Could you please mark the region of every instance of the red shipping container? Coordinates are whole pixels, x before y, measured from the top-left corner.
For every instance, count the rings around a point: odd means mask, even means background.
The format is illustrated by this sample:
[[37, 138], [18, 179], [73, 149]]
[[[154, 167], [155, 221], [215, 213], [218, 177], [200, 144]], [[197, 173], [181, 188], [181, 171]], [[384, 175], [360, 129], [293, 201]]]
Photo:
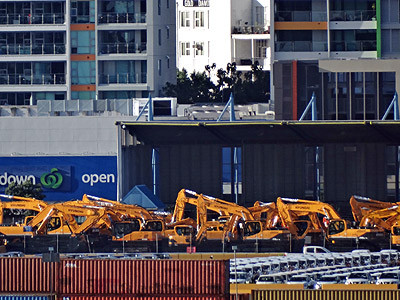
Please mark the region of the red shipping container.
[[[121, 296], [73, 296], [65, 295], [57, 298], [60, 300], [229, 300], [229, 297], [213, 296], [158, 296], [137, 296], [139, 297], [131, 296], [133, 297], [125, 296], [127, 297]], [[249, 300], [245, 299], [240, 298], [237, 300]], [[236, 300], [231, 298], [230, 300]]]
[[59, 264], [57, 290], [60, 295], [158, 295], [202, 295], [207, 296], [211, 295], [222, 296], [229, 295], [229, 261], [208, 260], [62, 260]]
[[53, 263], [42, 263], [41, 258], [0, 258], [0, 293], [49, 293], [52, 288], [51, 285], [55, 288], [56, 264], [53, 265], [53, 279], [51, 283], [50, 278], [50, 265]]

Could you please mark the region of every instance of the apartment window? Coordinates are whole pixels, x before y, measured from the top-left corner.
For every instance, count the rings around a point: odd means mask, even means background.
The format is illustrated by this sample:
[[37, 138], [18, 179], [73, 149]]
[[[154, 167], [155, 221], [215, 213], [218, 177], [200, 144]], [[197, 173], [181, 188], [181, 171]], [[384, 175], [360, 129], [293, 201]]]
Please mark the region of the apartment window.
[[158, 15], [161, 15], [161, 0], [158, 0]]
[[158, 61], [158, 71], [160, 77], [162, 73], [162, 62], [160, 58]]
[[162, 36], [161, 38], [161, 29], [159, 29], [158, 32], [158, 43], [160, 47], [162, 43], [161, 40]]
[[181, 27], [190, 27], [190, 13], [188, 11], [185, 11], [181, 12]]
[[71, 22], [72, 24], [83, 23], [95, 23], [95, 1], [78, 1], [75, 0], [71, 1]]
[[204, 27], [204, 12], [202, 11], [196, 11], [195, 14], [195, 27]]
[[168, 9], [169, 7], [169, 0], [166, 0], [166, 5]]
[[170, 67], [170, 57], [168, 56], [166, 56], [167, 66], [168, 70]]
[[169, 39], [170, 37], [170, 30], [169, 26], [166, 26], [166, 38]]
[[257, 57], [264, 58], [268, 57], [269, 55], [267, 54], [268, 50], [268, 41], [266, 40], [256, 40], [256, 45]]
[[95, 31], [71, 31], [71, 53], [74, 54], [95, 54]]
[[181, 54], [182, 56], [186, 56], [190, 55], [190, 43], [188, 42], [182, 42], [181, 45]]
[[195, 45], [195, 54], [196, 56], [200, 56], [204, 55], [204, 42], [196, 42]]
[[96, 69], [95, 62], [93, 61], [72, 61], [71, 64], [71, 80], [72, 84], [85, 85], [95, 84], [96, 76]]

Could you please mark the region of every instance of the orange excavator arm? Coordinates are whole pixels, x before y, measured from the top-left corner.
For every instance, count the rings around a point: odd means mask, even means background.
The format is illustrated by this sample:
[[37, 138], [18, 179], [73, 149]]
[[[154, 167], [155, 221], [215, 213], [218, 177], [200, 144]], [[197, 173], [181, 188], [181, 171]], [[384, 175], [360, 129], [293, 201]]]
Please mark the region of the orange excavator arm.
[[394, 203], [375, 200], [366, 197], [356, 196], [358, 195], [354, 195], [350, 198], [349, 202], [352, 210], [353, 217], [356, 222], [361, 222], [364, 216], [374, 211], [377, 211], [382, 209], [386, 209], [398, 204], [399, 203]]

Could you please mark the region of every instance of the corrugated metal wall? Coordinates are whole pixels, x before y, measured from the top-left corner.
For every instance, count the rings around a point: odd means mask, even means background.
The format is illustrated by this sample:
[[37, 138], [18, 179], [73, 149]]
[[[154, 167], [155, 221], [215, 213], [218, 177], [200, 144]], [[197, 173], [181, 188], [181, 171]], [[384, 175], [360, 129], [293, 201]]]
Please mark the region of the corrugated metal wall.
[[[331, 203], [335, 203], [341, 213], [348, 210], [350, 196], [356, 194], [382, 200], [387, 199], [386, 188], [386, 144], [326, 144], [321, 146], [324, 152], [324, 189], [321, 200]], [[305, 198], [305, 149], [307, 145], [301, 144], [264, 145], [260, 144], [242, 145], [242, 182], [243, 192], [238, 203], [252, 206], [256, 200], [266, 202], [275, 201], [278, 196], [284, 197]], [[174, 205], [179, 190], [185, 188], [230, 201], [228, 197], [222, 195], [222, 145], [172, 145], [159, 147], [160, 189], [160, 199], [166, 204]], [[126, 148], [123, 154], [124, 194], [137, 184], [145, 184], [152, 187], [151, 153], [151, 146], [141, 146]]]
[[276, 200], [278, 196], [299, 198], [303, 197], [304, 191], [304, 164], [305, 158], [303, 145], [289, 144], [283, 145], [245, 145], [243, 148], [243, 198], [246, 202], [240, 204], [252, 205], [256, 201], [271, 202]]
[[56, 290], [61, 295], [145, 295], [213, 295], [223, 296], [229, 294], [229, 261], [205, 261], [163, 260], [62, 260], [58, 266], [58, 280]]
[[122, 153], [122, 167], [123, 185], [123, 189], [122, 193], [125, 195], [136, 185], [145, 184], [150, 190], [152, 187], [152, 147], [143, 145], [136, 146], [131, 146], [127, 148], [123, 148]]
[[[42, 263], [41, 258], [0, 258], [0, 293], [49, 293], [51, 288], [50, 285], [50, 263]], [[53, 283], [55, 282], [55, 278], [53, 275]]]
[[258, 290], [256, 291], [252, 291], [252, 300], [367, 300], [371, 299], [376, 300], [398, 300], [400, 297], [400, 290], [268, 290], [262, 291]]
[[161, 198], [164, 203], [174, 204], [178, 193], [183, 188], [190, 189], [200, 193], [207, 194], [216, 197], [222, 197], [222, 149], [220, 146], [206, 145], [178, 145], [174, 146], [160, 147], [160, 170]]
[[345, 217], [345, 213], [349, 208], [349, 200], [352, 195], [357, 195], [366, 196], [375, 199], [386, 199], [386, 165], [385, 161], [386, 145], [368, 144], [353, 144], [349, 145], [337, 144], [329, 144], [324, 146], [325, 152], [325, 201], [329, 203], [335, 203], [339, 209], [339, 213]]

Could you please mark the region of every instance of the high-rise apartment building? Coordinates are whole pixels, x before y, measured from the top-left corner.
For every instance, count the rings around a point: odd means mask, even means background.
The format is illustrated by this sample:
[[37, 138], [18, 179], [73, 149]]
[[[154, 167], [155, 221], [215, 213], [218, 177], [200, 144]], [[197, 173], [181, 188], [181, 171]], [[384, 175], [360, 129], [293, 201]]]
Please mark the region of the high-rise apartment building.
[[272, 45], [273, 71], [273, 84], [271, 97], [274, 101], [276, 118], [294, 120], [299, 119], [314, 91], [317, 101], [317, 118], [325, 120], [362, 120], [381, 119], [390, 103], [396, 91], [400, 91], [400, 39], [400, 17], [399, 0], [271, 0], [271, 34], [274, 41]]
[[269, 25], [270, 15], [269, 0], [177, 0], [177, 65], [180, 70], [184, 68], [190, 73], [194, 71], [203, 73], [206, 65], [216, 64], [216, 67], [225, 69], [227, 64], [235, 62], [238, 70], [249, 71], [253, 63], [258, 62], [266, 72], [270, 70], [270, 42]]
[[152, 96], [161, 96], [163, 87], [167, 81], [176, 82], [176, 63], [175, 58], [176, 32], [175, 27], [176, 7], [174, 0], [79, 0], [21, 1], [0, 1], [0, 104], [19, 105], [36, 104], [36, 100], [112, 99], [123, 99], [147, 97], [150, 92]]

